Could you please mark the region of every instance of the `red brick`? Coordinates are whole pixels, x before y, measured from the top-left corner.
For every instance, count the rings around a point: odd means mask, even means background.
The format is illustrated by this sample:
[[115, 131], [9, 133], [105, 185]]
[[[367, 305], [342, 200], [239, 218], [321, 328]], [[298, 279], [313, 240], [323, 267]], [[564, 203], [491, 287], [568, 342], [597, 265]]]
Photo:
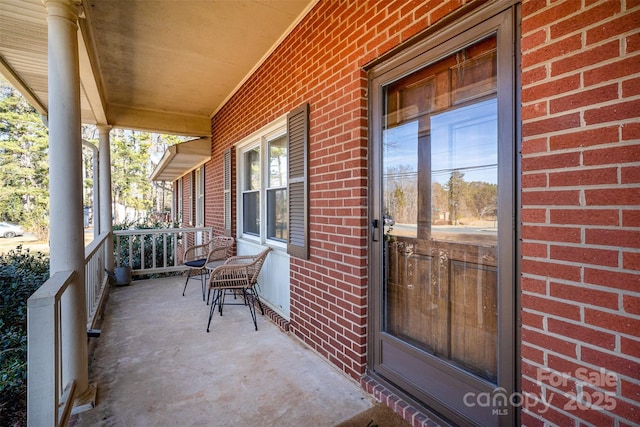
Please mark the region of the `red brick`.
[[[629, 420], [630, 423], [634, 420], [640, 419], [640, 406], [637, 401], [633, 403], [629, 403], [621, 399], [616, 399], [616, 406], [610, 411], [622, 419]], [[636, 366], [636, 372], [640, 371], [640, 367]], [[628, 425], [636, 426], [639, 424], [634, 423]]]
[[528, 105], [522, 107], [521, 112], [521, 120], [525, 121], [545, 116], [548, 114], [547, 107], [547, 101], [543, 101], [532, 104]]
[[575, 286], [553, 282], [550, 282], [550, 295], [553, 297], [578, 303], [591, 305], [611, 309], [617, 309], [619, 305], [619, 298], [618, 293], [604, 291], [587, 288], [583, 286]]
[[636, 183], [640, 183], [640, 166], [634, 166], [630, 167], [625, 167], [621, 168], [621, 183], [624, 184]]
[[640, 115], [640, 100], [632, 100], [630, 101], [622, 102], [585, 111], [584, 116], [585, 124], [588, 125], [625, 120], [626, 119], [638, 118]]
[[634, 252], [623, 252], [623, 263], [622, 267], [627, 270], [633, 270], [640, 271], [640, 253]]
[[535, 153], [546, 152], [547, 150], [547, 138], [538, 138], [536, 139], [527, 139], [522, 142], [522, 153], [523, 155]]
[[523, 242], [521, 245], [522, 255], [525, 257], [545, 258], [548, 256], [547, 245], [543, 244]]
[[522, 342], [546, 349], [551, 349], [555, 352], [572, 357], [576, 357], [576, 345], [574, 344], [558, 338], [552, 337], [548, 335], [523, 328], [521, 334]]
[[[547, 133], [556, 132], [569, 129], [577, 128], [581, 126], [580, 118], [580, 114], [576, 112], [556, 117], [533, 121], [525, 122], [522, 127], [523, 136], [527, 137], [535, 135], [539, 135]], [[610, 113], [612, 112], [608, 111], [606, 112]]]
[[521, 94], [523, 103], [529, 103], [545, 99], [550, 97], [554, 97], [560, 94], [576, 90], [580, 88], [580, 74], [575, 74], [558, 79], [550, 80], [545, 79], [542, 83], [526, 86], [523, 83], [523, 88]]
[[640, 286], [640, 275], [592, 268], [584, 268], [584, 283], [593, 284], [607, 287], [613, 289], [617, 289], [637, 292]]
[[522, 188], [528, 188], [547, 187], [547, 175], [543, 173], [538, 174], [526, 174], [522, 176]]
[[579, 228], [571, 227], [545, 226], [533, 226], [530, 225], [522, 227], [522, 240], [534, 240], [548, 242], [554, 242], [581, 243], [581, 231]]
[[528, 274], [546, 277], [551, 277], [564, 280], [575, 281], [580, 281], [580, 267], [567, 265], [558, 263], [536, 261], [528, 259], [523, 259], [521, 262], [521, 269], [523, 274]]
[[551, 150], [558, 150], [570, 148], [587, 147], [602, 144], [607, 144], [618, 141], [619, 139], [617, 126], [609, 126], [600, 128], [583, 130], [581, 129], [575, 132], [567, 133], [560, 135], [551, 136], [549, 140], [549, 145]]
[[587, 308], [585, 311], [584, 316], [585, 322], [589, 324], [621, 333], [633, 334], [640, 331], [640, 320], [629, 317]]
[[580, 205], [579, 194], [579, 190], [569, 190], [565, 191], [559, 190], [554, 191], [527, 191], [522, 193], [522, 202], [523, 206], [540, 205], [565, 206], [576, 206]]
[[628, 376], [634, 378], [636, 378], [638, 374], [640, 366], [638, 363], [625, 358], [624, 357], [602, 352], [597, 350], [586, 347], [582, 347], [582, 351], [581, 358], [584, 362], [593, 364], [602, 367], [606, 370], [615, 373]]
[[[637, 30], [640, 19], [640, 11], [637, 10], [632, 12], [627, 12], [620, 17], [600, 24], [591, 29], [587, 30], [586, 35], [586, 42], [588, 45], [602, 41], [612, 37], [616, 37], [623, 33], [628, 32], [633, 30]], [[617, 4], [618, 2], [609, 1], [608, 3]]]
[[[632, 339], [625, 337], [621, 337], [620, 354], [626, 355], [640, 359], [640, 341], [636, 339]], [[639, 377], [635, 379], [640, 379]]]
[[624, 379], [620, 379], [621, 387], [621, 391], [620, 395], [626, 398], [637, 402], [640, 401], [640, 384], [633, 383]]
[[585, 244], [619, 247], [638, 248], [640, 247], [640, 231], [609, 229], [585, 229]]
[[626, 37], [625, 42], [626, 47], [625, 52], [627, 54], [635, 52], [640, 50], [640, 33], [636, 33]]
[[[618, 97], [618, 84], [612, 84], [610, 85], [593, 89], [581, 91], [581, 92], [550, 100], [550, 113], [554, 114], [574, 109], [578, 109], [582, 107], [589, 106], [617, 99]], [[615, 136], [617, 141], [617, 131]]]
[[582, 47], [581, 35], [575, 35], [564, 39], [554, 41], [533, 51], [523, 52], [522, 59], [522, 68], [525, 69], [561, 56], [567, 55], [569, 53], [577, 51]]
[[596, 149], [585, 151], [583, 154], [583, 164], [586, 166], [613, 164], [622, 164], [640, 161], [640, 145], [630, 144], [625, 145], [600, 149]]
[[522, 168], [523, 172], [540, 171], [547, 171], [553, 169], [575, 167], [580, 166], [580, 153], [573, 152], [569, 153], [566, 153], [543, 155], [532, 157], [526, 157], [522, 159]]
[[584, 326], [570, 323], [552, 318], [548, 318], [548, 332], [560, 335], [582, 342], [590, 344], [610, 350], [615, 350], [616, 339], [615, 335]]
[[617, 168], [605, 168], [601, 169], [587, 169], [575, 171], [559, 172], [549, 173], [549, 186], [552, 187], [582, 186], [608, 184], [617, 184], [618, 178], [618, 173]]
[[[531, 313], [524, 310], [521, 314], [521, 318], [522, 324], [529, 328], [533, 328], [542, 330], [543, 326], [544, 317], [538, 314]], [[523, 346], [522, 350], [523, 352], [523, 357], [530, 359], [528, 360], [537, 361], [543, 364], [543, 359], [541, 356], [541, 351], [533, 349], [528, 348], [527, 346]], [[529, 353], [528, 358], [524, 353], [526, 347]]]
[[[543, 427], [547, 425], [544, 420], [535, 417], [529, 413], [528, 413], [524, 411], [521, 414], [521, 424], [522, 426], [533, 427]], [[534, 409], [529, 412], [536, 413]], [[540, 396], [536, 394], [535, 394], [535, 396]]]
[[573, 55], [559, 59], [551, 63], [551, 76], [553, 77], [570, 72], [574, 72], [582, 68], [594, 65], [619, 56], [619, 42], [616, 40], [603, 45], [580, 51]]
[[624, 98], [634, 96], [640, 94], [640, 78], [633, 78], [622, 82], [622, 97]]
[[627, 57], [617, 61], [591, 69], [583, 71], [584, 86], [586, 87], [609, 81], [638, 73], [638, 58], [637, 57]]
[[633, 296], [629, 295], [624, 295], [623, 300], [623, 307], [625, 312], [636, 315], [640, 315], [640, 297]]
[[544, 280], [540, 280], [527, 277], [521, 277], [521, 290], [524, 292], [537, 293], [541, 295], [546, 295], [546, 283]]
[[607, 1], [600, 5], [592, 8], [582, 9], [580, 13], [571, 16], [551, 26], [550, 29], [551, 38], [558, 38], [570, 33], [583, 30], [586, 27], [604, 20], [620, 12], [620, 6], [619, 2], [611, 1]]
[[523, 15], [522, 30], [523, 34], [526, 34], [539, 28], [544, 27], [552, 23], [560, 20], [567, 16], [580, 10], [582, 5], [580, 0], [569, 0], [556, 3], [554, 6], [546, 8], [539, 13], [532, 16]]
[[541, 65], [541, 66], [522, 72], [521, 75], [522, 86], [525, 87], [532, 85], [532, 84], [543, 80], [548, 77], [547, 73], [547, 69], [545, 65]]
[[596, 265], [614, 267], [618, 266], [618, 251], [616, 250], [595, 249], [583, 247], [575, 247], [551, 245], [550, 250], [550, 257], [552, 260], [565, 261], [577, 263], [587, 263], [592, 265]]
[[640, 211], [636, 210], [622, 210], [622, 226], [627, 227], [640, 227]]
[[619, 225], [619, 214], [618, 210], [608, 209], [552, 209], [550, 212], [550, 223], [558, 225], [561, 224], [599, 225], [608, 225], [615, 226]]
[[521, 210], [521, 218], [523, 223], [546, 223], [546, 209], [529, 209], [525, 208]]
[[609, 188], [611, 189], [585, 190], [585, 198], [588, 206], [600, 206], [623, 205], [640, 205], [640, 188], [619, 188], [621, 189]]
[[545, 43], [546, 39], [546, 35], [547, 33], [545, 29], [540, 29], [523, 37], [522, 38], [520, 44], [521, 52], [527, 52]]
[[640, 139], [640, 123], [626, 123], [621, 125], [622, 131], [622, 140], [627, 141], [636, 139]]

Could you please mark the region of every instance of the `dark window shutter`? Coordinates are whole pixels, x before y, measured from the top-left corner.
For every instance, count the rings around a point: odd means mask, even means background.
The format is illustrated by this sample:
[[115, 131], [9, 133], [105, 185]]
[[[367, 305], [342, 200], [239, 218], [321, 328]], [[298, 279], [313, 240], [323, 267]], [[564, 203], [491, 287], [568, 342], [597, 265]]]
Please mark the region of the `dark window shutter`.
[[287, 136], [289, 163], [288, 168], [288, 192], [289, 214], [289, 235], [287, 245], [287, 252], [294, 257], [309, 259], [309, 219], [308, 204], [309, 194], [308, 170], [309, 144], [309, 104], [304, 104], [289, 113], [287, 117]]
[[223, 171], [224, 213], [224, 234], [227, 236], [231, 236], [232, 232], [231, 227], [231, 218], [232, 214], [231, 207], [231, 173], [232, 175], [231, 166], [231, 147], [223, 153]]

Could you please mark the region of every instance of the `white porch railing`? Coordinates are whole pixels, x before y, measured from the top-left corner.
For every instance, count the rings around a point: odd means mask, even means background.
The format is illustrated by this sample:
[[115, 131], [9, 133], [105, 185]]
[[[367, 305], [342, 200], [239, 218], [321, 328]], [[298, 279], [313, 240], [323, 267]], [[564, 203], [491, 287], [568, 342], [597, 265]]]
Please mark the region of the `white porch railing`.
[[88, 245], [85, 249], [85, 282], [86, 306], [88, 319], [87, 324], [87, 329], [94, 329], [96, 325], [101, 308], [108, 286], [108, 277], [105, 273], [106, 245], [107, 239], [111, 239], [111, 233], [106, 232], [101, 234]]
[[[62, 323], [61, 302], [64, 294], [73, 280], [75, 273], [69, 271], [54, 273], [27, 301], [28, 364], [27, 401], [28, 406], [27, 425], [65, 426], [68, 422], [75, 396], [76, 385], [74, 380], [62, 385], [62, 368], [65, 355], [62, 350], [62, 335], [66, 328]], [[150, 274], [183, 270], [182, 263], [183, 248], [212, 238], [213, 230], [209, 227], [124, 230], [114, 231], [115, 241], [115, 266], [133, 266], [133, 274]], [[105, 273], [106, 244], [112, 237], [112, 233], [102, 233], [85, 248], [85, 284], [87, 317], [87, 329], [94, 329], [108, 288], [108, 277]]]
[[61, 303], [62, 297], [75, 276], [75, 272], [68, 271], [56, 273], [48, 280], [29, 298], [27, 303], [28, 361], [27, 392], [28, 413], [27, 420], [29, 425], [56, 426], [63, 426], [67, 424], [74, 398], [75, 390], [75, 380], [62, 387], [62, 368], [64, 355], [62, 351], [62, 334], [64, 330], [62, 323]]
[[114, 262], [116, 267], [128, 266], [132, 268], [132, 275], [164, 273], [169, 272], [181, 271], [185, 269], [182, 263], [183, 248], [209, 240], [213, 237], [213, 229], [209, 227], [193, 227], [189, 228], [172, 228], [150, 229], [120, 230], [114, 230], [115, 242], [115, 253]]

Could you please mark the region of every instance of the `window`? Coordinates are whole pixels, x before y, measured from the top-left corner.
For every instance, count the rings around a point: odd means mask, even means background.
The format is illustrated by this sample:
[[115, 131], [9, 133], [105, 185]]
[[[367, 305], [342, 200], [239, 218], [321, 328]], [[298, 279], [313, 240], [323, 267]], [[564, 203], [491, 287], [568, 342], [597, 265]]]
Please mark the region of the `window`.
[[243, 232], [255, 236], [260, 236], [260, 197], [261, 183], [260, 146], [251, 149], [243, 154], [244, 166], [244, 185], [242, 201], [243, 203]]
[[239, 157], [240, 165], [239, 171], [240, 176], [242, 224], [241, 234], [246, 237], [285, 243], [289, 235], [287, 186], [288, 178], [288, 149], [285, 128], [281, 125], [274, 130], [258, 136], [241, 149]]
[[267, 196], [267, 238], [285, 242], [288, 236], [287, 217], [287, 168], [288, 164], [287, 159], [287, 144], [286, 137], [284, 135], [268, 142], [268, 185], [266, 192]]

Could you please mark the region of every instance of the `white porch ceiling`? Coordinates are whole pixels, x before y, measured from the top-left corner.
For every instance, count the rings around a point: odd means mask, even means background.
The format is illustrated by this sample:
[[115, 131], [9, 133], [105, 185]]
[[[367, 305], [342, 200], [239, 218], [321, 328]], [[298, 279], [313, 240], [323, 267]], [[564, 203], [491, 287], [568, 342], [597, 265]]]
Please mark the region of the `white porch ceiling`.
[[[84, 17], [80, 20], [79, 42], [80, 50], [82, 121], [87, 124], [106, 124], [116, 127], [195, 136], [209, 136], [211, 117], [262, 62], [318, 0], [83, 0]], [[41, 0], [0, 0], [0, 72], [45, 116], [48, 106], [47, 73], [47, 12]]]

